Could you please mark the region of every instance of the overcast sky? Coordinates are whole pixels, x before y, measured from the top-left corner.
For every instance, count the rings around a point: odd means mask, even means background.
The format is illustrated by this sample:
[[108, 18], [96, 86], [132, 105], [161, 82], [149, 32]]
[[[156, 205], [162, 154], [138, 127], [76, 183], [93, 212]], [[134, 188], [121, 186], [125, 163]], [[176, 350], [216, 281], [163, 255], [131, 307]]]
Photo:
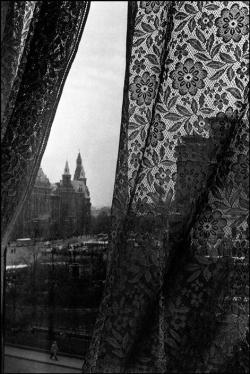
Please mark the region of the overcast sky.
[[80, 150], [90, 192], [92, 205], [97, 207], [111, 205], [118, 149], [125, 68], [127, 9], [127, 1], [92, 1], [88, 17], [79, 48], [66, 81], [41, 165], [45, 173], [52, 183], [60, 180], [67, 158], [73, 179], [78, 151]]

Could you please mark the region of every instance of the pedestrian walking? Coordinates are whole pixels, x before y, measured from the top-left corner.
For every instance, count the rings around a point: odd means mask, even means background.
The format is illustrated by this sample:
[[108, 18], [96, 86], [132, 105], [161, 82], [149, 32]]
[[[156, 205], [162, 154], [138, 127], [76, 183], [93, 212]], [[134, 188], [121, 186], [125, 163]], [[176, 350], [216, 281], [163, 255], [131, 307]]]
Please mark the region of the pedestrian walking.
[[53, 359], [58, 360], [57, 355], [57, 353], [59, 349], [56, 341], [53, 341], [52, 346], [51, 344], [50, 355], [50, 359]]

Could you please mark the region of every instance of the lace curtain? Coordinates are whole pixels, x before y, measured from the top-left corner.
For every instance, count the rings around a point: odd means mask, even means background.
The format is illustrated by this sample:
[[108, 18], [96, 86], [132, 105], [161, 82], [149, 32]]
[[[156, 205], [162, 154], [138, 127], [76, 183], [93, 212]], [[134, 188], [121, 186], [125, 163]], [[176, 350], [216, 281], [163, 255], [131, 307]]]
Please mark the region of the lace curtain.
[[65, 81], [76, 52], [85, 24], [89, 8], [89, 1], [19, 1], [13, 2], [3, 1], [1, 6], [2, 12], [1, 39], [1, 71], [1, 139], [2, 157], [1, 161], [2, 171], [1, 175], [2, 185], [2, 204], [1, 208], [2, 220], [1, 228], [2, 246], [6, 245], [7, 241], [15, 220], [32, 186], [46, 146], [51, 126]]
[[4, 252], [16, 219], [24, 203], [32, 188], [47, 142], [51, 126], [67, 75], [74, 59], [85, 24], [89, 9], [90, 2], [84, 1], [2, 1], [1, 6], [1, 152], [1, 274], [1, 340], [3, 345], [3, 298], [4, 276]]
[[119, 151], [112, 210], [113, 228], [110, 240], [109, 262], [106, 285], [90, 348], [83, 367], [84, 373], [173, 373], [248, 372], [248, 263], [249, 141], [248, 127], [249, 29], [249, 6], [247, 1], [169, 1], [128, 1], [127, 58]]

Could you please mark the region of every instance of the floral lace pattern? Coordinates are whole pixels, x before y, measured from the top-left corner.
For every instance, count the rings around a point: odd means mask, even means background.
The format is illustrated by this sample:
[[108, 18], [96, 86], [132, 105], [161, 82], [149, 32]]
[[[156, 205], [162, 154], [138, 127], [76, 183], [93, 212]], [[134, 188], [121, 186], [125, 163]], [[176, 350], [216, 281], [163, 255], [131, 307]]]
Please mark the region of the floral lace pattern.
[[247, 352], [248, 348], [246, 294], [247, 227], [248, 223], [246, 208], [248, 200], [247, 137], [248, 51], [249, 10], [247, 1], [229, 2], [189, 1], [155, 2], [129, 2], [127, 58], [120, 142], [112, 211], [113, 227], [106, 287], [90, 348], [83, 368], [84, 372], [140, 373], [247, 372]]
[[2, 58], [1, 59], [1, 67], [2, 71], [1, 78], [1, 121], [3, 125], [1, 129], [1, 139], [3, 139], [5, 128], [5, 121], [3, 121], [6, 104], [7, 104], [12, 88], [17, 77], [17, 73], [23, 56], [24, 48], [28, 48], [29, 42], [27, 38], [31, 31], [32, 23], [36, 17], [36, 13], [40, 11], [40, 2], [35, 3], [31, 1], [23, 1], [13, 3], [13, 14], [10, 10], [7, 14], [8, 17], [6, 21], [7, 24], [15, 24], [15, 29], [13, 28], [4, 33], [1, 45]]
[[[212, 6], [205, 2], [177, 2], [173, 4], [175, 12], [173, 16], [174, 27], [172, 31], [167, 53], [166, 68], [164, 72], [164, 80], [159, 90], [159, 98], [156, 103], [154, 116], [161, 125], [153, 139], [150, 145], [146, 145], [146, 151], [143, 156], [140, 178], [146, 186], [150, 180], [154, 179], [158, 168], [162, 167], [169, 171], [172, 179], [175, 172], [175, 163], [174, 150], [180, 136], [196, 134], [206, 137], [211, 136], [212, 129], [208, 127], [207, 117], [218, 116], [230, 110], [234, 115], [243, 111], [247, 100], [247, 70], [245, 75], [239, 74], [242, 63], [248, 61], [248, 40], [246, 36], [249, 25], [249, 18], [245, 4], [228, 4], [227, 8], [222, 4], [214, 2]], [[130, 118], [128, 139], [131, 140], [128, 146], [133, 157], [133, 147], [136, 140], [141, 144], [145, 142], [147, 135], [147, 125], [151, 117], [151, 110], [150, 103], [145, 102], [144, 108], [135, 109], [133, 93], [131, 93], [131, 111], [135, 111]], [[224, 13], [228, 12], [234, 14], [237, 7], [244, 26], [238, 30], [240, 37], [235, 44], [224, 43], [219, 34], [219, 26]], [[153, 79], [154, 72], [161, 69], [160, 60], [154, 59], [151, 55], [160, 54], [157, 43], [152, 43], [152, 52], [148, 47], [151, 43], [147, 32], [140, 46], [139, 54], [148, 59], [147, 72]], [[174, 180], [170, 184], [167, 180], [163, 187], [166, 192], [175, 185]], [[211, 16], [208, 21], [212, 24], [204, 29], [204, 21], [207, 15]], [[131, 74], [130, 78], [132, 82], [139, 78]], [[182, 47], [188, 54], [178, 52]], [[152, 25], [151, 37], [155, 31]], [[130, 168], [132, 179], [134, 169]], [[166, 144], [166, 138], [171, 145]], [[149, 199], [148, 193], [144, 198]], [[178, 62], [176, 62], [176, 55], [178, 55]], [[203, 24], [199, 26], [202, 18]]]

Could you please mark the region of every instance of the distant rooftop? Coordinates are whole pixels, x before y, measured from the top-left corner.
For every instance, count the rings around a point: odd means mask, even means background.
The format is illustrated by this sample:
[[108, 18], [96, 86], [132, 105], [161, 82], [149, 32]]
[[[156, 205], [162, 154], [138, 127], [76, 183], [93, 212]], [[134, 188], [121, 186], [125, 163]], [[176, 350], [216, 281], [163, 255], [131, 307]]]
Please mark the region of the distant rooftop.
[[48, 178], [44, 172], [43, 171], [41, 167], [40, 167], [38, 171], [38, 172], [35, 183], [36, 185], [39, 184], [43, 184], [50, 185], [50, 182]]

